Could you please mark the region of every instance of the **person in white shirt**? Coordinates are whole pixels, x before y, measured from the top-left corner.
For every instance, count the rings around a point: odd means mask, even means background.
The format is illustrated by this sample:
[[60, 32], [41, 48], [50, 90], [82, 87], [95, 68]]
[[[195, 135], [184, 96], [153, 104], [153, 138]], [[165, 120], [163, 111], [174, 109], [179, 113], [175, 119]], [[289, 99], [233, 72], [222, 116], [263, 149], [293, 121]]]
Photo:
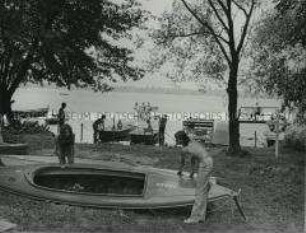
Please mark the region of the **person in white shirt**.
[[197, 158], [199, 162], [199, 167], [197, 180], [195, 194], [195, 200], [190, 217], [183, 222], [187, 223], [194, 223], [205, 222], [206, 214], [208, 199], [208, 195], [210, 187], [209, 182], [213, 167], [213, 159], [209, 155], [207, 151], [203, 145], [199, 142], [194, 141], [191, 137], [191, 140], [187, 146], [182, 149], [191, 154]]

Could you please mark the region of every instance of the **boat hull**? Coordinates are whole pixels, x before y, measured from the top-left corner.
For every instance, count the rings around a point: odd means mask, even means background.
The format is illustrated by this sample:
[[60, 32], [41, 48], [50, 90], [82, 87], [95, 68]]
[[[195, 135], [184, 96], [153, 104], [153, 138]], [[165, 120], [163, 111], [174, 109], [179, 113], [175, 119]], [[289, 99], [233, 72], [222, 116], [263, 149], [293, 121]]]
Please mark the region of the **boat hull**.
[[0, 142], [0, 154], [13, 155], [24, 155], [28, 154], [28, 145], [26, 144], [21, 143], [19, 144], [13, 144], [5, 143], [1, 144]]
[[[146, 167], [136, 167], [124, 165], [113, 166], [103, 165], [94, 165], [82, 164], [74, 165], [69, 168], [61, 168], [55, 164], [46, 164], [44, 165], [35, 165], [23, 166], [5, 167], [0, 169], [0, 189], [9, 192], [36, 200], [40, 200], [71, 205], [104, 208], [137, 209], [148, 209], [167, 208], [184, 206], [188, 206], [194, 204], [195, 192], [195, 181], [191, 179], [183, 179], [176, 176], [175, 171], [158, 169]], [[95, 174], [108, 172], [114, 174], [143, 174], [145, 178], [144, 189], [142, 195], [118, 195], [90, 193], [71, 191], [66, 191], [40, 186], [35, 183], [35, 177], [39, 171], [51, 169], [54, 172], [59, 174], [66, 173], [75, 173], [79, 174], [90, 173]], [[209, 201], [214, 201], [225, 198], [230, 198], [236, 195], [234, 191], [218, 185], [213, 185], [210, 190], [209, 197]]]
[[45, 117], [48, 113], [49, 109], [48, 107], [46, 108], [31, 109], [27, 110], [14, 110], [13, 112], [15, 116], [18, 116], [18, 118], [32, 118]]
[[59, 123], [59, 121], [57, 117], [52, 117], [50, 118], [46, 118], [45, 120], [46, 124], [51, 125], [55, 125]]
[[147, 132], [146, 133], [144, 129], [137, 129], [131, 132], [130, 131], [130, 136], [131, 144], [138, 144], [151, 145], [155, 145], [157, 142], [158, 144], [158, 131]]
[[99, 134], [99, 138], [101, 142], [121, 141], [128, 141], [130, 140], [130, 136], [129, 134], [134, 128], [135, 127], [130, 127], [132, 128], [129, 128], [121, 130], [110, 130], [100, 131]]

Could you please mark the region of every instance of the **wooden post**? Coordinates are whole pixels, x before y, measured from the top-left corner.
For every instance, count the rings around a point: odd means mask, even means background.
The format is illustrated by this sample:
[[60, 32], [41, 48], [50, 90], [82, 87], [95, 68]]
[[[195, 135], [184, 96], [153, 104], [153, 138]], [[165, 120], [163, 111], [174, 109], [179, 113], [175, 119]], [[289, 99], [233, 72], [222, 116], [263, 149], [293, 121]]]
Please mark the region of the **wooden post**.
[[81, 127], [80, 136], [80, 142], [83, 142], [83, 135], [84, 125], [85, 124], [81, 123]]
[[0, 114], [0, 144], [4, 143], [3, 142], [2, 131], [2, 117]]
[[255, 148], [257, 148], [257, 131], [254, 132], [255, 144]]
[[277, 111], [276, 123], [275, 127], [276, 125], [276, 134], [275, 149], [275, 156], [277, 160], [279, 157], [279, 112]]

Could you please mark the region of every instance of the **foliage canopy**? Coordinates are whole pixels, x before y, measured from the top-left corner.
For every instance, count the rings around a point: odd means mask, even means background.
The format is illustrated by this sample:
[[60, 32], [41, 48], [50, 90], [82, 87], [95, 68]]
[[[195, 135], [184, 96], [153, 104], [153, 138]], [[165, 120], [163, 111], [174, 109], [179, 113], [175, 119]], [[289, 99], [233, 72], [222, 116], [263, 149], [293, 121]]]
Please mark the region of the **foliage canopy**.
[[119, 42], [122, 37], [130, 38], [129, 30], [140, 25], [144, 18], [144, 13], [140, 10], [138, 2], [131, 0], [116, 1], [106, 0], [48, 0], [44, 1], [32, 0], [1, 0], [0, 5], [0, 74], [1, 94], [6, 94], [5, 99], [10, 98], [21, 83], [33, 82], [38, 83], [45, 81], [61, 86], [69, 87], [73, 85], [78, 87], [89, 86], [101, 91], [106, 87], [103, 83], [103, 79], [107, 78], [112, 79], [117, 75], [124, 79], [131, 78], [136, 79], [142, 76], [142, 71], [132, 64], [132, 51]]
[[257, 27], [256, 34], [253, 44], [255, 52], [253, 69], [258, 76], [265, 80], [265, 88], [271, 93], [275, 93], [285, 99], [285, 104], [290, 105], [293, 103], [299, 107], [302, 112], [306, 112], [306, 24], [306, 2], [299, 0], [295, 1], [279, 0], [275, 6], [274, 11], [268, 15], [261, 21]]

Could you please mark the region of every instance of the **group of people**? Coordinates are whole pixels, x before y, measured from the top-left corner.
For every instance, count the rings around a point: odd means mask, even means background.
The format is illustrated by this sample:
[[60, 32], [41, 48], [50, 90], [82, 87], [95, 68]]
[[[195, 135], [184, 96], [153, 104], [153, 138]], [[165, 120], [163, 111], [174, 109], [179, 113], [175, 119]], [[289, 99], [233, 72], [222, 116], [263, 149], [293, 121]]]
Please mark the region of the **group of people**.
[[[189, 157], [191, 161], [191, 165], [190, 178], [193, 179], [196, 172], [196, 165], [198, 165], [198, 174], [195, 195], [195, 201], [189, 218], [185, 220], [185, 223], [197, 223], [205, 221], [210, 185], [209, 181], [213, 166], [213, 161], [205, 148], [201, 143], [194, 140], [194, 129], [193, 125], [190, 125], [183, 130], [175, 133], [176, 144], [182, 146], [181, 157], [181, 164], [178, 172], [178, 176], [182, 177], [187, 157]], [[59, 163], [63, 166], [74, 163], [74, 152], [75, 136], [70, 125], [66, 123], [65, 110], [67, 104], [63, 103], [58, 113], [58, 121], [59, 133], [56, 137], [56, 150], [55, 152], [59, 159]], [[105, 125], [104, 125], [106, 116], [104, 115], [93, 123], [94, 131], [104, 130]], [[159, 130], [163, 136], [167, 120], [166, 116], [160, 117]], [[95, 140], [98, 135], [94, 135]]]

